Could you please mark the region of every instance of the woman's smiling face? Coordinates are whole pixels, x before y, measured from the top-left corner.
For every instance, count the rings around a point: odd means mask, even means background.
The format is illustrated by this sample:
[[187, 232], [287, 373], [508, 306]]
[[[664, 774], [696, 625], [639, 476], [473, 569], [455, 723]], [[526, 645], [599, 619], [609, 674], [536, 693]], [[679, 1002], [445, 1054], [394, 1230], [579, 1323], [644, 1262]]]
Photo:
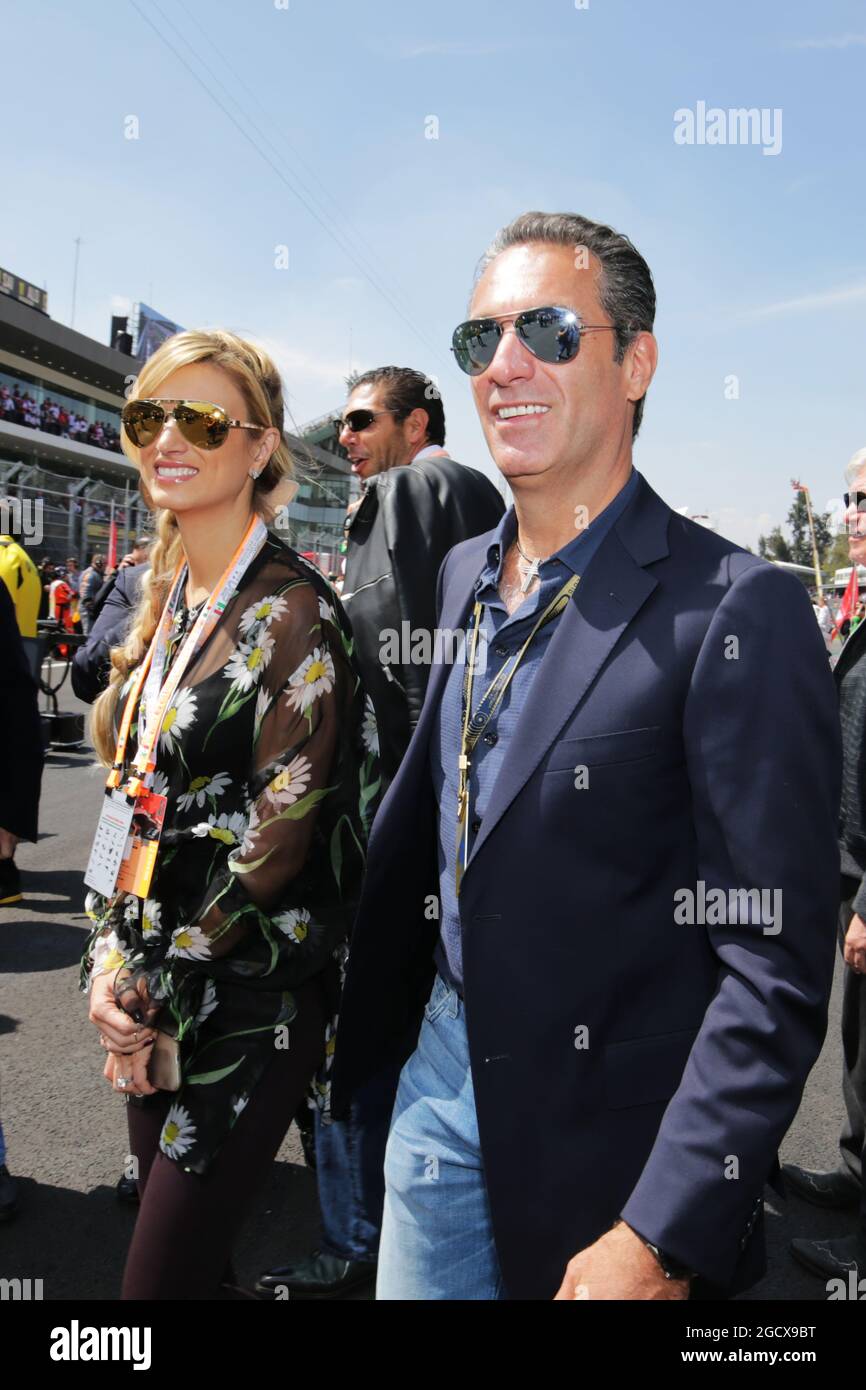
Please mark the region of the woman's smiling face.
[[[154, 442], [138, 451], [143, 482], [154, 505], [179, 514], [203, 508], [218, 508], [236, 503], [245, 491], [252, 497], [251, 470], [262, 471], [279, 437], [275, 429], [264, 429], [261, 436], [250, 430], [230, 429], [224, 443], [212, 450], [198, 448], [185, 439], [174, 419], [170, 417]], [[230, 418], [250, 423], [250, 409], [241, 390], [226, 371], [210, 362], [201, 362], [179, 368], [167, 375], [150, 398], [164, 403], [167, 412], [177, 400], [204, 402], [220, 406]]]

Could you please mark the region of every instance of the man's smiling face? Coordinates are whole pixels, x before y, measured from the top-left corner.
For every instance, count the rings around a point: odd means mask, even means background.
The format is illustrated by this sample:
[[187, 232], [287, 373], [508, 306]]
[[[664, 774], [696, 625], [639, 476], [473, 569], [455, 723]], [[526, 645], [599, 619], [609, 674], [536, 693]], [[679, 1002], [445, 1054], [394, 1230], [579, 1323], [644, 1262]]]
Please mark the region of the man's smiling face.
[[[490, 452], [502, 473], [512, 483], [532, 485], [532, 480], [572, 471], [606, 454], [615, 460], [624, 440], [631, 440], [628, 352], [622, 365], [614, 361], [615, 333], [590, 333], [581, 338], [578, 355], [568, 363], [550, 364], [540, 361], [518, 339], [511, 324], [506, 324], [493, 361], [482, 374], [471, 378], [473, 395]], [[533, 307], [560, 306], [574, 309], [585, 325], [606, 325], [611, 321], [600, 305], [597, 287], [602, 268], [592, 255], [587, 268], [576, 267], [575, 247], [532, 243], [509, 248], [492, 260], [476, 286], [470, 308], [470, 318], [517, 313]], [[516, 406], [537, 407], [529, 413], [512, 413]]]

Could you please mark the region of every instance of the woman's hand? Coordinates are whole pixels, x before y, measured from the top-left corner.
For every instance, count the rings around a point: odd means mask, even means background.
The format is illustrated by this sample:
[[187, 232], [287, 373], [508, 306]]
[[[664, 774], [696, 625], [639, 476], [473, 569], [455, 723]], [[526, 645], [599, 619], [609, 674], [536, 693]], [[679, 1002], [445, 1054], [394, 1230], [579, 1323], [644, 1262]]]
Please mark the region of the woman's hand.
[[[131, 1055], [144, 1048], [148, 1048], [155, 1036], [155, 1029], [139, 1024], [127, 1013], [118, 1007], [115, 1001], [115, 974], [105, 973], [97, 976], [92, 983], [90, 999], [89, 1019], [99, 1031], [106, 1047], [113, 1053]], [[122, 971], [118, 974], [123, 978], [130, 973]]]
[[138, 1096], [155, 1094], [157, 1090], [147, 1079], [147, 1070], [152, 1048], [148, 1045], [132, 1055], [126, 1055], [113, 1052], [108, 1053], [103, 1074], [118, 1094]]
[[114, 996], [117, 1006], [131, 1018], [140, 1031], [152, 1028], [160, 1011], [160, 1005], [154, 1004], [151, 1000], [145, 976], [141, 971], [131, 976], [129, 971], [121, 970], [115, 978]]

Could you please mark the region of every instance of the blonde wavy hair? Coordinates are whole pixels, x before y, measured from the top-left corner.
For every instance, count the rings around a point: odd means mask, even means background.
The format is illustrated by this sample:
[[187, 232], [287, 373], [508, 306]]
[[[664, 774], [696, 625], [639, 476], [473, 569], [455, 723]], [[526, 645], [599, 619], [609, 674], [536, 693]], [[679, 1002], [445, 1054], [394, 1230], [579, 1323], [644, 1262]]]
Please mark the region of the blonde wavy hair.
[[[293, 476], [295, 466], [284, 435], [284, 407], [282, 381], [274, 362], [261, 347], [226, 330], [202, 331], [195, 330], [178, 333], [167, 339], [143, 366], [130, 391], [130, 398], [155, 396], [162, 382], [176, 369], [205, 361], [224, 369], [244, 396], [250, 422], [281, 431], [279, 444], [253, 486], [253, 508], [267, 523], [273, 519], [273, 508], [267, 496], [283, 480]], [[155, 508], [140, 475], [139, 488], [147, 506], [154, 513], [156, 537], [149, 559], [150, 567], [143, 580], [141, 598], [125, 643], [111, 650], [111, 672], [108, 688], [97, 698], [91, 714], [90, 735], [98, 757], [105, 766], [112, 765], [115, 749], [115, 713], [122, 684], [144, 657], [156, 631], [174, 572], [183, 553], [176, 515], [171, 510]], [[121, 430], [122, 451], [138, 466], [140, 453]], [[260, 437], [249, 431], [252, 440]]]

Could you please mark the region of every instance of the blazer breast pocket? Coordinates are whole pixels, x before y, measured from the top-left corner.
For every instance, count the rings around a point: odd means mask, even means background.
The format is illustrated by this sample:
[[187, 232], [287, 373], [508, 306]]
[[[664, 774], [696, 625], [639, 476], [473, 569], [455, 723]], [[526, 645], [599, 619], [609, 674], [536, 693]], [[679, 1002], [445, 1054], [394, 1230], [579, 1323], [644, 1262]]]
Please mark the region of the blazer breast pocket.
[[541, 765], [543, 772], [572, 771], [578, 766], [589, 767], [631, 762], [652, 757], [659, 750], [661, 725], [617, 731], [594, 736], [561, 739], [553, 746]]

